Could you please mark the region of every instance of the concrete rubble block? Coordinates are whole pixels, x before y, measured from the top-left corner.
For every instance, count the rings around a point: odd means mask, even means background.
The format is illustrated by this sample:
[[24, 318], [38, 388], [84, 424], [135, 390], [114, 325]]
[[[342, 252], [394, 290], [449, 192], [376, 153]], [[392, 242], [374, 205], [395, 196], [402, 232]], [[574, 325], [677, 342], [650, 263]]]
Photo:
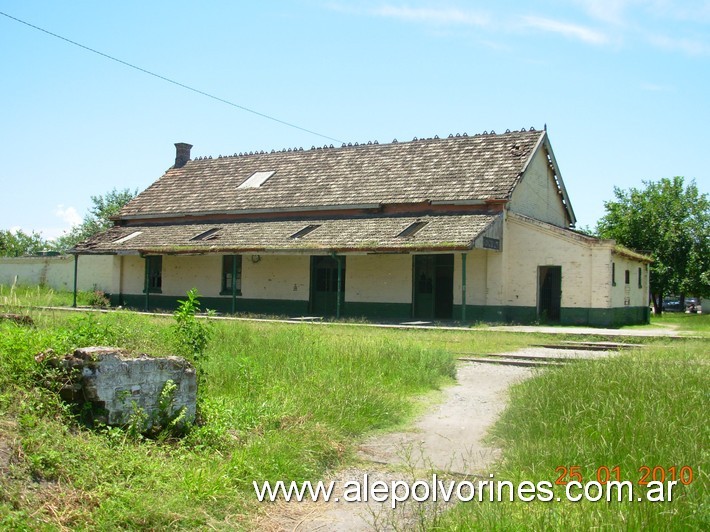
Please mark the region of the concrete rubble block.
[[[197, 380], [195, 368], [183, 358], [173, 356], [160, 358], [155, 358], [144, 355], [134, 356], [117, 347], [87, 347], [78, 349], [71, 355], [66, 356], [58, 363], [63, 368], [80, 372], [74, 382], [71, 395], [93, 404], [94, 419], [112, 426], [124, 426], [140, 411], [145, 415], [145, 431], [167, 418], [172, 419], [184, 409], [180, 423], [187, 424], [194, 422], [196, 411]], [[160, 404], [161, 394], [169, 380], [175, 384], [175, 390], [161, 420]]]

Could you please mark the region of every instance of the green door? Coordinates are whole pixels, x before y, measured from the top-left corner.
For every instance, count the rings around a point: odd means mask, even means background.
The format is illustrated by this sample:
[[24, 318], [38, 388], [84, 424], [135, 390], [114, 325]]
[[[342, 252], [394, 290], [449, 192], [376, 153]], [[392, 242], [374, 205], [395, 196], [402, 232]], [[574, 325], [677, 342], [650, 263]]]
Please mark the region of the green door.
[[561, 300], [561, 266], [540, 266], [538, 283], [539, 290], [538, 299], [538, 318], [543, 322], [560, 322]]
[[[311, 259], [311, 300], [310, 304], [312, 313], [321, 316], [334, 316], [337, 314], [338, 300], [338, 260], [330, 256], [313, 256]], [[340, 296], [341, 308], [344, 300], [345, 286], [345, 257], [339, 257], [341, 264], [341, 279]]]
[[413, 292], [414, 300], [414, 318], [427, 320], [436, 319], [451, 319], [453, 314], [453, 285], [454, 255], [449, 253], [444, 255], [414, 255], [414, 264]]

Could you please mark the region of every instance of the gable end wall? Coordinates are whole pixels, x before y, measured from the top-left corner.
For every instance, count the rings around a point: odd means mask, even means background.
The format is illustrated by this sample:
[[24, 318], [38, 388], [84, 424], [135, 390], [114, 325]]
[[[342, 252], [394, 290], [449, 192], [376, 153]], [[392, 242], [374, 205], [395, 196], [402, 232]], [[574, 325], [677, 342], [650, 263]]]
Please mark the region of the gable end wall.
[[545, 148], [541, 147], [534, 156], [519, 183], [515, 188], [511, 198], [509, 209], [514, 212], [561, 227], [569, 227], [569, 221], [566, 210], [556, 184], [552, 170], [549, 166]]

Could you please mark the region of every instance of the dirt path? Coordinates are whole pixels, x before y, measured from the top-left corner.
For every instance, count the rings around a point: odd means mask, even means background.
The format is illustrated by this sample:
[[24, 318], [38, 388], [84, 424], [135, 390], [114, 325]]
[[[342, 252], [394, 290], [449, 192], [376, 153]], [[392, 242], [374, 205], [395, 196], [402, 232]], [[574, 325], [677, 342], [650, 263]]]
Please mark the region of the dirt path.
[[[366, 474], [371, 485], [378, 480], [389, 484], [397, 480], [412, 482], [419, 479], [431, 481], [432, 473], [437, 471], [442, 479], [478, 475], [488, 478], [490, 465], [499, 457], [500, 451], [483, 443], [484, 436], [505, 407], [507, 390], [513, 384], [531, 376], [535, 370], [528, 368], [467, 362], [458, 364], [457, 384], [444, 390], [443, 400], [417, 420], [410, 430], [371, 437], [362, 444], [358, 453], [363, 462], [361, 467], [338, 472], [333, 478], [336, 482], [335, 495], [343, 495], [343, 485], [349, 481], [363, 482]], [[424, 512], [439, 511], [441, 506], [434, 509], [418, 503], [400, 504], [395, 512], [391, 508], [391, 500], [381, 503], [367, 502], [334, 502], [325, 503], [321, 501], [314, 503], [279, 503], [259, 525], [263, 529], [308, 531], [322, 530], [335, 531], [388, 530], [414, 525]]]

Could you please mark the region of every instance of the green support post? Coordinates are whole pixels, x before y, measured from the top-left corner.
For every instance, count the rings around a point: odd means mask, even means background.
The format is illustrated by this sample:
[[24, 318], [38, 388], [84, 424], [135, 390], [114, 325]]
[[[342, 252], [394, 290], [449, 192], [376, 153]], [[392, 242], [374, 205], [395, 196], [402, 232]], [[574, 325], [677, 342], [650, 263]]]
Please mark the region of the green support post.
[[232, 292], [231, 297], [232, 295], [231, 306], [231, 313], [234, 314], [236, 313], [236, 284], [237, 262], [237, 256], [233, 254], [232, 267]]
[[149, 309], [149, 294], [150, 290], [149, 283], [149, 260], [148, 256], [144, 256], [145, 264], [145, 270], [144, 291], [145, 291], [144, 310], [147, 312]]
[[73, 291], [73, 305], [72, 303], [73, 308], [77, 308], [77, 295], [78, 263], [78, 253], [75, 253], [74, 256], [75, 257], [74, 264], [74, 268]]
[[339, 319], [341, 315], [341, 302], [342, 280], [342, 263], [339, 256], [338, 257], [334, 251], [331, 256], [337, 261], [337, 288], [336, 311], [336, 318]]
[[461, 254], [462, 261], [461, 259], [462, 269], [462, 305], [461, 318], [462, 322], [466, 322], [466, 272], [467, 256], [465, 252]]

